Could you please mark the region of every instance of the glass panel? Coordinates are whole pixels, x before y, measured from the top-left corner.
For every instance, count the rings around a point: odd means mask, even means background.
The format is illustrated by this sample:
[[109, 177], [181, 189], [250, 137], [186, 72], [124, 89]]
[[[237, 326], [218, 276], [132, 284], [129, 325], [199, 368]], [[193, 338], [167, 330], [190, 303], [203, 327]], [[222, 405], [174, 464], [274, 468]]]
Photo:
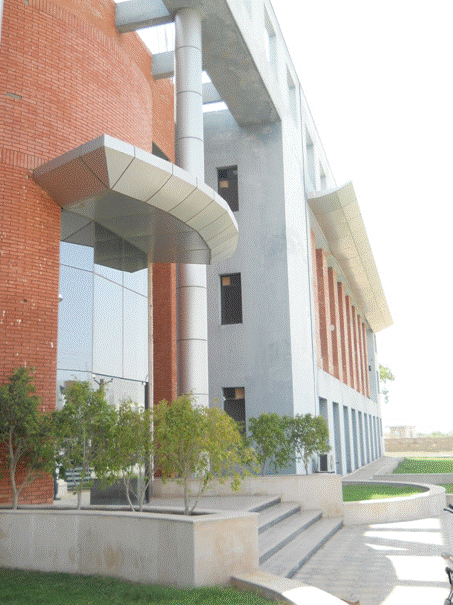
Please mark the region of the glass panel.
[[124, 290], [124, 377], [139, 380], [146, 380], [148, 373], [148, 321], [147, 298], [127, 290]]
[[117, 284], [111, 282], [95, 274], [94, 279], [93, 338], [93, 372], [113, 376], [122, 376], [122, 345], [123, 335], [122, 288]]
[[69, 386], [68, 383], [75, 380], [91, 382], [91, 373], [76, 371], [73, 372], [64, 370], [58, 370], [57, 375], [57, 399], [56, 408], [60, 409], [64, 406], [64, 401], [63, 390]]
[[91, 371], [92, 355], [92, 311], [93, 289], [93, 274], [85, 271], [62, 265], [60, 269], [60, 293], [63, 299], [59, 304], [59, 321], [57, 367], [61, 369]]
[[93, 248], [68, 242], [60, 242], [60, 263], [73, 267], [93, 271], [93, 263], [94, 253]]
[[147, 297], [148, 289], [148, 269], [144, 267], [144, 269], [132, 272], [132, 273], [125, 271], [124, 274], [124, 286]]
[[119, 378], [113, 378], [97, 374], [93, 376], [94, 387], [103, 381], [107, 401], [111, 405], [118, 407], [121, 402], [129, 399], [136, 403], [140, 406], [144, 407], [145, 401], [144, 395], [145, 393], [145, 383], [141, 381], [126, 380]]
[[122, 240], [117, 236], [108, 230], [97, 224], [95, 226], [94, 272], [103, 276], [110, 280], [120, 284], [123, 284], [123, 247]]

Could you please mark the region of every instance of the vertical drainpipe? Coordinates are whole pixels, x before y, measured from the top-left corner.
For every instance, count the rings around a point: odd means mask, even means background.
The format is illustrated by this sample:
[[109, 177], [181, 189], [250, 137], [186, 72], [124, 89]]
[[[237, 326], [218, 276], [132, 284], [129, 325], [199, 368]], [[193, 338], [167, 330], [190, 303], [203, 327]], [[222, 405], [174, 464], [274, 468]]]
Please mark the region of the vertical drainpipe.
[[[203, 127], [202, 82], [202, 51], [201, 20], [198, 14], [191, 9], [182, 9], [175, 14], [175, 66], [176, 112], [175, 152], [177, 165], [198, 177], [198, 183], [204, 183], [204, 150]], [[198, 404], [209, 407], [208, 386], [207, 306], [206, 281], [206, 269], [204, 265], [185, 264], [178, 267], [177, 299], [178, 303], [178, 393], [192, 393]]]

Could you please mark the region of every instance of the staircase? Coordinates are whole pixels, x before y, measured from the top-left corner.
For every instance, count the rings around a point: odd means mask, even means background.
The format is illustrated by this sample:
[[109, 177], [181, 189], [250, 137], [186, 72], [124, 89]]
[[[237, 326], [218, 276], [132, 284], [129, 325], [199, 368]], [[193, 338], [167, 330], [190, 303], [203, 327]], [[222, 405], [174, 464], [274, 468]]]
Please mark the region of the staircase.
[[273, 498], [255, 509], [251, 512], [258, 512], [259, 540], [259, 556], [260, 570], [266, 572], [286, 577], [291, 578], [322, 545], [343, 526], [342, 518], [323, 518], [321, 510], [308, 510], [301, 511], [301, 507], [298, 503], [281, 502], [280, 498]]

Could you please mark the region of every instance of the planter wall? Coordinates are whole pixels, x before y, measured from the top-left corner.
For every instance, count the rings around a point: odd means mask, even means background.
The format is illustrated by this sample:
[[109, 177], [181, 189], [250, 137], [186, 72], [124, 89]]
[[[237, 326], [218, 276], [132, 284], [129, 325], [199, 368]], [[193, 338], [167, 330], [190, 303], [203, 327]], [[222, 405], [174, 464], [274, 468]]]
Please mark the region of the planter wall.
[[386, 474], [374, 475], [373, 479], [377, 481], [407, 483], [415, 483], [439, 485], [453, 484], [453, 473], [432, 473], [428, 474]]
[[[282, 501], [300, 502], [302, 509], [320, 509], [325, 517], [337, 517], [343, 515], [342, 484], [341, 475], [319, 473], [310, 475], [275, 475], [246, 477], [240, 486], [238, 491], [232, 491], [229, 482], [222, 485], [217, 481], [213, 481], [205, 493], [206, 496], [224, 496], [229, 495], [258, 496], [265, 495], [281, 497]], [[153, 483], [153, 496], [170, 498], [170, 497], [182, 497], [182, 487], [172, 481], [163, 484], [161, 479], [156, 478]], [[194, 492], [197, 488], [195, 481], [193, 487]]]
[[[445, 489], [439, 486], [418, 484], [413, 483], [417, 487], [427, 488], [425, 492], [409, 496], [376, 500], [366, 500], [354, 502], [344, 502], [344, 525], [353, 525], [395, 522], [413, 520], [431, 517], [438, 517], [446, 505]], [[369, 485], [377, 482], [348, 482], [348, 484]], [[400, 485], [406, 486], [409, 484], [401, 482]]]
[[155, 583], [179, 587], [226, 584], [232, 575], [240, 573], [254, 573], [258, 568], [258, 544], [257, 515], [253, 513], [216, 513], [187, 517], [180, 514], [119, 512], [34, 509], [0, 510], [0, 566], [45, 571], [57, 571], [81, 574], [97, 574], [116, 577], [136, 582]]

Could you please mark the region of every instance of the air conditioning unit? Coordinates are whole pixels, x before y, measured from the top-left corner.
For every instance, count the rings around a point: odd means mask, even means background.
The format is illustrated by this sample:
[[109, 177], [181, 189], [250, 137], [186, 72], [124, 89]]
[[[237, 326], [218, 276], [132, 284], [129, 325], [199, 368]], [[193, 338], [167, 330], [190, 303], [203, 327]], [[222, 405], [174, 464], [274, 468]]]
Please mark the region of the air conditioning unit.
[[333, 456], [332, 453], [328, 453], [324, 454], [320, 454], [319, 457], [319, 472], [331, 473], [334, 472]]

